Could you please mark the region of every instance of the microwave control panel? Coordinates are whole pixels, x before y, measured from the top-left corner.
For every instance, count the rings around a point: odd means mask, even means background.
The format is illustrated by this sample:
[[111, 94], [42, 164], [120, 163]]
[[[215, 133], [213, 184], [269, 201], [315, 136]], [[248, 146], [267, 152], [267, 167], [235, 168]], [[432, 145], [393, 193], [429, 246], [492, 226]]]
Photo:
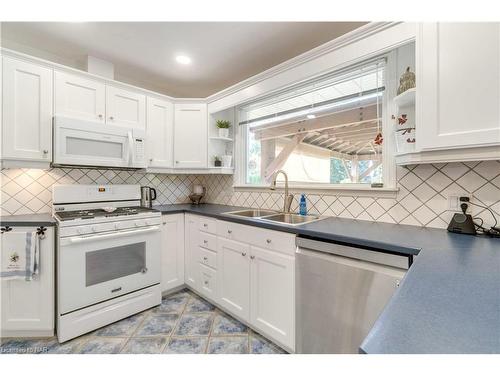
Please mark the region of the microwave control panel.
[[145, 140], [140, 138], [135, 138], [135, 158], [137, 162], [141, 162], [144, 161], [145, 153], [145, 148], [144, 146]]

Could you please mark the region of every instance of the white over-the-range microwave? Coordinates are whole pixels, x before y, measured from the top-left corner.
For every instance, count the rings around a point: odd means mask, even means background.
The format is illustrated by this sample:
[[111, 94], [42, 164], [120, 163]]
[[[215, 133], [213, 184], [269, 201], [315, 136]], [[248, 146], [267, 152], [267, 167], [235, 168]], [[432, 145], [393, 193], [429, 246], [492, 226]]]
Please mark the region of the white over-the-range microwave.
[[60, 116], [55, 116], [54, 121], [54, 146], [53, 165], [62, 166], [111, 167], [122, 168], [146, 168], [145, 146], [146, 134], [144, 130], [100, 123]]

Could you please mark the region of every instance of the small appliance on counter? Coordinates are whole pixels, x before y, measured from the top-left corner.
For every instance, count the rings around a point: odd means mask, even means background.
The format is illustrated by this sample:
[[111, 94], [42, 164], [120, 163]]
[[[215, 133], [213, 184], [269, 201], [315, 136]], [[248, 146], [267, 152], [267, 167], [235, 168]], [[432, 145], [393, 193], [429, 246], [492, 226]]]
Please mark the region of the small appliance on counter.
[[475, 235], [477, 234], [475, 226], [473, 219], [471, 215], [466, 213], [468, 206], [465, 202], [461, 204], [462, 213], [455, 213], [452, 218], [448, 226], [447, 230], [450, 232], [465, 234]]
[[148, 208], [152, 208], [152, 203], [157, 197], [156, 190], [153, 188], [146, 186], [142, 186], [141, 189], [141, 198], [140, 203], [142, 207]]
[[206, 192], [206, 188], [200, 185], [194, 185], [193, 189], [193, 193], [189, 195], [189, 198], [193, 204], [200, 204], [202, 199], [204, 196]]

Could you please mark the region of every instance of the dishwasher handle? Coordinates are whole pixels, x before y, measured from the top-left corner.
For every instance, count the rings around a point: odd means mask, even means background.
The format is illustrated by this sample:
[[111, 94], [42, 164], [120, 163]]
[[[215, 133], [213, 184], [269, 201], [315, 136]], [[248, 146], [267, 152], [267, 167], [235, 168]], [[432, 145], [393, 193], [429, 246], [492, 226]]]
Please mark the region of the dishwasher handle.
[[403, 255], [391, 254], [374, 250], [369, 250], [358, 247], [342, 245], [334, 243], [325, 242], [298, 237], [296, 239], [296, 244], [298, 249], [305, 249], [339, 256], [352, 259], [369, 262], [401, 269], [408, 270], [412, 262], [412, 258], [411, 255]]

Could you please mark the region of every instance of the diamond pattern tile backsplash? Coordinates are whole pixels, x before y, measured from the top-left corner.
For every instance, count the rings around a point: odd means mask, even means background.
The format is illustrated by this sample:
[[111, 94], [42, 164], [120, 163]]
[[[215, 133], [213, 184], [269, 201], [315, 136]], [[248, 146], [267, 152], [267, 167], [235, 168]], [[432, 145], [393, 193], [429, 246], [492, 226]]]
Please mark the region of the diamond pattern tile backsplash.
[[[396, 198], [355, 197], [344, 193], [307, 194], [309, 212], [330, 216], [432, 227], [445, 228], [454, 212], [448, 209], [447, 197], [451, 194], [463, 194], [472, 196], [472, 202], [490, 208], [500, 222], [500, 161], [484, 161], [478, 162], [435, 164], [425, 164], [407, 167], [397, 167], [397, 177], [399, 191]], [[156, 204], [182, 203], [189, 202], [188, 196], [194, 184], [201, 184], [207, 188], [206, 202], [213, 203], [274, 209], [280, 209], [283, 201], [282, 192], [260, 191], [233, 191], [233, 177], [226, 175], [170, 175], [111, 170], [54, 168], [49, 170], [25, 169], [1, 169], [1, 215], [51, 212], [51, 188], [53, 184], [138, 184], [151, 186], [157, 189], [158, 196]], [[493, 224], [493, 217], [486, 209], [475, 206], [470, 206], [471, 213], [482, 218], [487, 225]], [[298, 193], [292, 205], [293, 211], [298, 209]]]

